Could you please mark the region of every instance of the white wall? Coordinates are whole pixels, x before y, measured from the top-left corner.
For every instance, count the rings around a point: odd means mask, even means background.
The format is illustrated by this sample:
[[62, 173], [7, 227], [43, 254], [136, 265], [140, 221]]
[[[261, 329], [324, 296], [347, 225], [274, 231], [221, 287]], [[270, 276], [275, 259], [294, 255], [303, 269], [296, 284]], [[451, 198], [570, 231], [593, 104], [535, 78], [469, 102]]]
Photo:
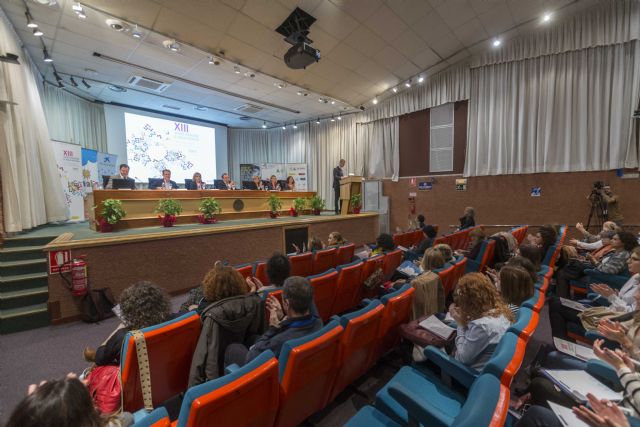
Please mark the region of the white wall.
[[[181, 122], [197, 125], [215, 128], [216, 142], [216, 170], [219, 178], [222, 173], [228, 171], [228, 148], [227, 127], [189, 119], [162, 114], [149, 112], [135, 109], [105, 104], [104, 109], [106, 126], [108, 153], [118, 155], [118, 163], [127, 162], [125, 125], [124, 118], [124, 113], [126, 112], [164, 119], [173, 120], [177, 119]], [[206, 177], [207, 181], [215, 177]]]

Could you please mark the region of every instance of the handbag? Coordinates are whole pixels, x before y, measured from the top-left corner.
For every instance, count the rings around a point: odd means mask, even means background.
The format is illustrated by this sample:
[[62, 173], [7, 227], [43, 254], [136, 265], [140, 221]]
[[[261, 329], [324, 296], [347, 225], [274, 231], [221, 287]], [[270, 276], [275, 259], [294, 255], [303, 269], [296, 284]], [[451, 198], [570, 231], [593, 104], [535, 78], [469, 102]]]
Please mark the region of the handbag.
[[82, 318], [85, 322], [94, 323], [115, 316], [112, 310], [115, 305], [115, 301], [112, 295], [110, 288], [100, 288], [98, 289], [91, 289], [84, 295], [80, 301], [80, 309]]
[[370, 276], [365, 279], [363, 283], [364, 287], [368, 290], [376, 289], [382, 285], [384, 281], [384, 276], [382, 268], [378, 267]]
[[[586, 309], [582, 312], [577, 315], [581, 321], [583, 327], [588, 331], [596, 331], [599, 322], [603, 319], [609, 319], [613, 321], [617, 318], [621, 317], [621, 313], [613, 311], [606, 307], [591, 307]], [[623, 313], [624, 316], [628, 313]]]
[[119, 367], [114, 365], [107, 365], [105, 366], [97, 366], [93, 367], [87, 376], [87, 386], [91, 395], [95, 405], [102, 414], [112, 414], [119, 411], [121, 408], [122, 399], [121, 401], [122, 391]]
[[430, 315], [426, 315], [419, 318], [408, 323], [399, 326], [399, 332], [401, 337], [421, 347], [426, 347], [430, 345], [440, 348], [446, 348], [448, 349], [455, 340], [456, 332], [453, 332], [450, 337], [446, 340], [425, 328], [419, 326], [419, 323], [431, 316]]

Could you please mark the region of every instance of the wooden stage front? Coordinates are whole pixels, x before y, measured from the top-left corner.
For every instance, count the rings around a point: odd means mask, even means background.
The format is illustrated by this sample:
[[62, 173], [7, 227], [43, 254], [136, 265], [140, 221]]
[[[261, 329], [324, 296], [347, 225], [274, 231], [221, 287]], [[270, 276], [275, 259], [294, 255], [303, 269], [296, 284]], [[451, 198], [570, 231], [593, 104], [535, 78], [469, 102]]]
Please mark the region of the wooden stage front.
[[[71, 257], [84, 255], [88, 265], [89, 284], [94, 289], [110, 287], [116, 299], [123, 289], [140, 280], [148, 280], [157, 284], [173, 295], [182, 293], [198, 285], [205, 274], [217, 260], [227, 261], [231, 265], [268, 259], [274, 252], [285, 252], [284, 236], [287, 230], [306, 227], [309, 236], [317, 236], [326, 242], [330, 232], [338, 231], [350, 242], [360, 245], [374, 241], [379, 231], [378, 213], [363, 213], [356, 215], [330, 215], [250, 219], [222, 221], [217, 224], [183, 224], [171, 228], [153, 227], [109, 233], [98, 233], [88, 230], [89, 224], [78, 224], [74, 226], [76, 231], [62, 234], [47, 245], [45, 251], [71, 250]], [[49, 310], [52, 321], [56, 323], [79, 319], [78, 303], [64, 286], [63, 281], [58, 274], [48, 275], [49, 295]]]

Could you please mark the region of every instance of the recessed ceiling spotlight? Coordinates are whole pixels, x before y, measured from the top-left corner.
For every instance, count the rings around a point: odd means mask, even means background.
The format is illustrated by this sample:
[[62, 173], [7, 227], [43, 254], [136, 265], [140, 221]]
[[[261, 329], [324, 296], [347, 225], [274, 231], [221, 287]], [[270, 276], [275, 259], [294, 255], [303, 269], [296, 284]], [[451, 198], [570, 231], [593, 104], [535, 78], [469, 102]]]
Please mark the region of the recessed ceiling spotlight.
[[33, 35], [37, 37], [43, 36], [44, 33], [38, 28], [33, 28]]
[[36, 3], [47, 6], [53, 6], [57, 5], [57, 0], [32, 0]]
[[174, 52], [178, 52], [180, 49], [180, 44], [173, 39], [168, 39], [163, 41], [163, 46], [168, 49]]
[[300, 96], [304, 96], [306, 97], [310, 93], [300, 90], [298, 92], [297, 90], [297, 95]]
[[84, 85], [86, 89], [90, 89], [91, 87], [92, 86], [88, 84], [84, 78], [81, 81], [83, 85]]
[[280, 89], [282, 89], [288, 86], [287, 85], [287, 84], [283, 82], [274, 82], [274, 86]]
[[263, 122], [262, 127], [264, 129], [268, 128], [267, 127], [266, 122]]
[[391, 90], [395, 93], [399, 92], [398, 91], [398, 88], [396, 87], [395, 87]]
[[499, 47], [501, 44], [501, 40], [498, 38], [496, 38], [492, 43], [493, 47]]
[[546, 23], [550, 21], [551, 19], [551, 14], [549, 13], [545, 13], [542, 17], [542, 22]]
[[421, 75], [418, 79], [418, 83], [420, 83], [424, 82], [424, 77], [422, 76]]
[[142, 38], [143, 35], [141, 31], [138, 29], [138, 25], [136, 24], [134, 29], [131, 34], [133, 35], [131, 36], [138, 39]]
[[111, 19], [111, 18], [105, 20], [106, 24], [112, 29], [119, 32], [126, 30], [129, 26], [127, 24], [117, 19]]
[[375, 106], [378, 102], [377, 98], [374, 98], [372, 101], [372, 102]]
[[81, 19], [85, 19], [86, 17], [86, 15], [82, 6], [79, 2], [77, 2], [72, 5], [72, 8], [75, 13], [76, 13], [77, 17]]
[[335, 100], [331, 100], [331, 104], [334, 105], [336, 104], [336, 101]]
[[194, 106], [194, 109], [198, 111], [207, 111], [208, 109], [208, 108], [204, 106], [203, 106], [198, 105]]
[[256, 76], [254, 72], [246, 71], [244, 74], [245, 77], [250, 78], [255, 78], [255, 76]]
[[28, 9], [27, 10], [25, 13], [25, 15], [27, 19], [27, 27], [30, 28], [37, 28], [38, 26], [38, 25], [33, 19], [33, 18]]
[[109, 89], [112, 91], [120, 93], [126, 92], [127, 90], [128, 89], [119, 86], [113, 85], [109, 85], [108, 88]]
[[411, 87], [411, 82], [410, 80], [406, 82], [405, 85], [408, 89], [409, 88]]
[[212, 55], [209, 55], [208, 58], [208, 62], [210, 65], [214, 65], [217, 66], [221, 64], [221, 60], [218, 58]]
[[240, 68], [238, 66], [234, 66], [234, 73], [236, 74], [240, 74], [241, 72]]
[[46, 48], [44, 48], [43, 51], [43, 58], [44, 62], [53, 62], [53, 60], [49, 54]]
[[78, 85], [76, 81], [74, 79], [72, 75], [70, 78], [70, 81], [73, 87], [78, 87]]
[[322, 98], [322, 97], [318, 99], [318, 102], [326, 104], [330, 102], [329, 101], [327, 98]]

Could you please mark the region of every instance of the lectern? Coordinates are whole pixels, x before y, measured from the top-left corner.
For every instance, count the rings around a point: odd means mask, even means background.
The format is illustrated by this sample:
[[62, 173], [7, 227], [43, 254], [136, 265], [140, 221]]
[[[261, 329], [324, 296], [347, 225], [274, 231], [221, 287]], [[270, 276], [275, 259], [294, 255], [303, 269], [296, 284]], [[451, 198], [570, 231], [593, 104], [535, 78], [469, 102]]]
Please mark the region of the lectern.
[[346, 215], [351, 211], [350, 200], [351, 196], [357, 194], [361, 194], [361, 190], [363, 178], [362, 176], [348, 176], [341, 179], [340, 184], [340, 200], [342, 201], [341, 206], [341, 214]]

